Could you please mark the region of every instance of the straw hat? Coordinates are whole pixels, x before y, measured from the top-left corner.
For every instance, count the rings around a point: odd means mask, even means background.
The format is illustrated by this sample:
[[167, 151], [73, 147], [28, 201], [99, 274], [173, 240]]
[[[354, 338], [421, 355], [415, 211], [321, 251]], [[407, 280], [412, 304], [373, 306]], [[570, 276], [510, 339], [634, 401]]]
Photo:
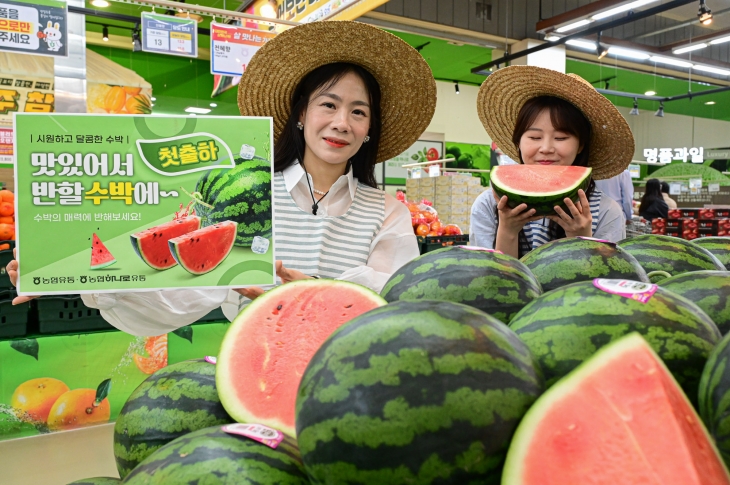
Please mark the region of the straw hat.
[[512, 140], [513, 131], [520, 111], [525, 102], [533, 98], [546, 95], [561, 98], [573, 104], [586, 116], [592, 126], [589, 166], [593, 168], [592, 177], [597, 180], [610, 178], [623, 172], [631, 162], [635, 147], [634, 137], [625, 119], [608, 99], [596, 91], [592, 85], [575, 74], [563, 74], [553, 70], [531, 66], [511, 66], [497, 71], [489, 76], [481, 86], [478, 94], [477, 107], [479, 117], [488, 134], [507, 155], [516, 161], [521, 161], [517, 149]]
[[325, 64], [344, 62], [360, 65], [372, 74], [380, 85], [382, 128], [377, 160], [381, 162], [395, 157], [410, 147], [427, 128], [435, 111], [436, 99], [436, 85], [428, 64], [416, 50], [397, 37], [378, 28], [352, 21], [321, 21], [301, 25], [286, 31], [269, 41], [253, 56], [239, 84], [238, 101], [241, 116], [273, 116], [275, 140], [279, 137], [289, 117], [293, 91], [306, 74]]

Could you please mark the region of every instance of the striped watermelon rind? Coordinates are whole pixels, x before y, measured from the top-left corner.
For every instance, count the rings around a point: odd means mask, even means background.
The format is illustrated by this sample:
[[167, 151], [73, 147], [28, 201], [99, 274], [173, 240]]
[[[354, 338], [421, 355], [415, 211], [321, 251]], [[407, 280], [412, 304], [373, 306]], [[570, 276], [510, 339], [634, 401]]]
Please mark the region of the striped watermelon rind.
[[381, 295], [387, 302], [421, 300], [440, 300], [466, 304], [483, 311], [506, 323], [527, 304], [542, 293], [541, 285], [525, 265], [513, 257], [496, 252], [455, 247], [451, 247], [429, 252], [409, 262], [394, 273], [383, 288]]
[[528, 253], [521, 260], [530, 270], [540, 283], [545, 292], [576, 282], [591, 280], [596, 278], [617, 279], [624, 279], [649, 282], [648, 276], [637, 260], [630, 254], [613, 243], [580, 238], [561, 239], [549, 242]]
[[730, 269], [730, 243], [730, 237], [720, 237], [717, 236], [713, 237], [700, 238], [693, 241], [693, 243], [709, 251], [728, 269]]
[[541, 170], [560, 169], [569, 167], [551, 167], [516, 165], [494, 166], [490, 173], [490, 184], [498, 199], [506, 195], [508, 199], [508, 206], [513, 208], [525, 203], [529, 209], [536, 209], [535, 215], [555, 215], [555, 206], [560, 206], [563, 210], [568, 211], [563, 199], [568, 198], [575, 202], [579, 200], [578, 190], [586, 191], [590, 185], [592, 169], [588, 167], [570, 167], [576, 174], [580, 174], [573, 185], [567, 186], [560, 191], [548, 192], [541, 191], [542, 187], [533, 187], [530, 191], [514, 189], [500, 179], [500, 172], [519, 169], [528, 170]]
[[134, 390], [124, 405], [116, 421], [114, 431], [114, 453], [120, 476], [124, 477], [147, 457], [162, 446], [187, 433], [218, 424], [226, 424], [234, 422], [224, 409], [219, 399], [215, 381], [216, 366], [201, 359], [180, 362], [167, 366], [151, 375]]
[[662, 287], [675, 293], [693, 302], [698, 306], [714, 321], [723, 336], [730, 331], [730, 271], [698, 271], [679, 275], [663, 280], [659, 283]]
[[203, 219], [203, 226], [208, 226], [228, 220], [238, 222], [237, 235], [235, 246], [251, 247], [254, 237], [272, 238], [271, 175], [271, 164], [266, 160], [258, 158], [247, 160], [236, 158], [236, 167], [229, 169], [216, 169], [205, 172], [197, 182], [195, 191], [201, 195], [202, 202], [213, 207], [212, 209], [201, 204], [196, 204], [196, 213]]
[[730, 334], [727, 334], [711, 353], [704, 368], [699, 387], [699, 402], [698, 411], [710, 434], [714, 437], [716, 445], [726, 465], [730, 468]]
[[123, 482], [119, 479], [111, 477], [93, 477], [75, 481], [68, 484], [69, 485], [117, 485]]
[[333, 333], [312, 358], [302, 378], [297, 399], [297, 436], [305, 467], [313, 484], [334, 484], [497, 483], [505, 454], [512, 435], [521, 417], [543, 390], [543, 381], [538, 367], [529, 350], [507, 326], [483, 312], [462, 304], [437, 301], [400, 301], [371, 311], [352, 320]]
[[213, 426], [186, 434], [164, 446], [148, 457], [126, 477], [124, 484], [129, 485], [190, 485], [214, 484], [228, 485], [251, 484], [308, 485], [295, 440], [285, 435], [283, 441], [274, 449], [247, 437], [232, 435], [222, 431], [221, 426]]
[[711, 252], [689, 241], [674, 237], [659, 235], [642, 235], [625, 239], [618, 242], [619, 247], [633, 255], [650, 276], [653, 283], [660, 281], [664, 277], [652, 277], [651, 273], [657, 271], [666, 272], [673, 276], [688, 272], [706, 270], [725, 271], [725, 267]]
[[527, 345], [539, 361], [548, 386], [565, 376], [606, 344], [632, 332], [640, 333], [664, 361], [691, 400], [695, 401], [701, 373], [708, 356], [721, 337], [716, 325], [696, 304], [659, 286], [647, 303], [606, 292], [595, 287], [592, 282], [578, 282], [546, 293], [529, 304], [511, 321], [510, 326]]

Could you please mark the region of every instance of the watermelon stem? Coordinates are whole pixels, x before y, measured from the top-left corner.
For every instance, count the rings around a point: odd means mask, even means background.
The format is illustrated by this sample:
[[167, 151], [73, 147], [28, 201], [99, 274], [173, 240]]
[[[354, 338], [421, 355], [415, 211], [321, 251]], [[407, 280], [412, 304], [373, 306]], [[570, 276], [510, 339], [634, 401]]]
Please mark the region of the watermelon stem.
[[657, 271], [653, 271], [646, 274], [650, 279], [655, 276], [662, 276], [665, 278], [669, 278], [673, 276], [669, 273], [664, 271], [658, 270]]
[[199, 192], [193, 192], [192, 194], [182, 187], [180, 187], [183, 192], [192, 198], [191, 204], [199, 204], [211, 210], [215, 208], [211, 205], [203, 201], [203, 195]]

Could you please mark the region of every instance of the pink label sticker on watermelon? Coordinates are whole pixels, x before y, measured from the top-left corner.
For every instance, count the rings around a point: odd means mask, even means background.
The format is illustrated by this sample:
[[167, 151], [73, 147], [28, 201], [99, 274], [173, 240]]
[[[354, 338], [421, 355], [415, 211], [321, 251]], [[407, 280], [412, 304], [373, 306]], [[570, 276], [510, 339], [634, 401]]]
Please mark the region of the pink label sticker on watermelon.
[[217, 364], [217, 358], [213, 356], [206, 356], [204, 360], [209, 363], [214, 365]]
[[222, 430], [227, 433], [246, 437], [262, 443], [267, 446], [275, 450], [284, 438], [284, 434], [278, 430], [259, 424], [248, 424], [236, 423], [223, 426]]
[[580, 239], [592, 241], [610, 244], [611, 245], [616, 246], [616, 244], [617, 243], [602, 239], [598, 239], [590, 237], [577, 236]]
[[615, 279], [598, 279], [592, 280], [595, 287], [608, 293], [613, 294], [632, 299], [646, 304], [657, 290], [658, 285], [636, 281]]
[[503, 254], [502, 252], [497, 250], [480, 247], [474, 246], [462, 245], [456, 247], [467, 250], [475, 251], [479, 251], [492, 253]]

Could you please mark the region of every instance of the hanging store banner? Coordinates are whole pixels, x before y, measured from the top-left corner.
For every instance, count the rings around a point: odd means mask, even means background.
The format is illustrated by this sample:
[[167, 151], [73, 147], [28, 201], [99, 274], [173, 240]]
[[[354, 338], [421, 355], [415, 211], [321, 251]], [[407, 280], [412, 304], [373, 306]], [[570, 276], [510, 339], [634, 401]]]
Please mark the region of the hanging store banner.
[[68, 57], [67, 12], [67, 6], [65, 2], [53, 0], [37, 0], [32, 2], [24, 2], [9, 0], [0, 0], [0, 50], [20, 53], [62, 57]]
[[55, 102], [53, 80], [52, 78], [36, 78], [28, 76], [12, 75], [4, 75], [0, 72], [0, 125], [11, 129], [14, 113], [49, 113], [54, 112], [54, 106]]
[[197, 32], [197, 21], [191, 18], [177, 17], [147, 12], [142, 12], [142, 51], [174, 55], [197, 58], [198, 45]]
[[276, 32], [271, 32], [232, 25], [212, 22], [210, 26], [211, 32], [211, 74], [234, 76], [241, 76], [245, 70], [252, 57], [259, 48], [276, 36]]
[[[389, 1], [387, 0], [276, 0], [276, 18], [305, 23], [323, 20], [354, 20]], [[266, 17], [265, 11], [273, 6], [274, 0], [258, 0], [246, 11], [255, 15]]]
[[[273, 209], [271, 197], [273, 139], [271, 118], [45, 114], [15, 114], [16, 243], [24, 269], [17, 288], [21, 295], [135, 291], [193, 287], [210, 288], [273, 284], [274, 252], [272, 234]], [[218, 201], [219, 191], [236, 191], [236, 198]]]

